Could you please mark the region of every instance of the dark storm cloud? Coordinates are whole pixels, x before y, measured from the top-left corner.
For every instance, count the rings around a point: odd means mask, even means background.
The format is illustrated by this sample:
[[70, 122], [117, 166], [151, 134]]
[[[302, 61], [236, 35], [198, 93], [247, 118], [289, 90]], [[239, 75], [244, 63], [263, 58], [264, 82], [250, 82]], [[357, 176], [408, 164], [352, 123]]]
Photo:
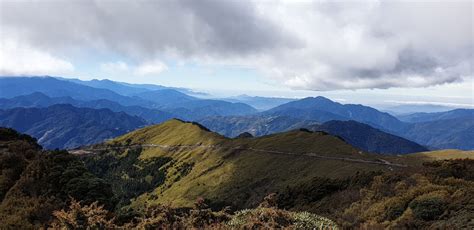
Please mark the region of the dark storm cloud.
[[54, 1], [44, 1], [2, 2], [2, 9], [1, 20], [3, 25], [19, 33], [37, 46], [49, 48], [89, 45], [108, 48], [129, 53], [137, 57], [149, 57], [166, 51], [175, 52], [180, 55], [198, 55], [202, 54], [221, 55], [239, 55], [251, 52], [257, 52], [274, 47], [295, 44], [294, 40], [289, 36], [284, 35], [277, 27], [265, 19], [258, 16], [252, 4], [244, 1], [219, 1], [215, 0], [193, 1], [188, 0], [170, 1]]

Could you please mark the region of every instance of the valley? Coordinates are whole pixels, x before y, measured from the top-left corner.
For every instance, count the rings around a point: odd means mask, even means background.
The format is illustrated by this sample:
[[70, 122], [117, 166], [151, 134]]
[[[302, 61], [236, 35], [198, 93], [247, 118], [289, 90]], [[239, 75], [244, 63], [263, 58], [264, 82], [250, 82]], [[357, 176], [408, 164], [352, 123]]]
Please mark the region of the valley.
[[339, 0], [335, 1], [141, 0], [137, 1], [115, 0], [0, 0], [0, 230], [152, 230], [156, 229], [229, 230], [343, 230], [350, 229], [373, 230], [429, 230], [474, 229], [474, 46], [473, 19], [474, 1]]
[[[34, 153], [38, 147], [32, 147], [30, 159], [21, 160], [28, 165], [14, 180], [5, 170], [2, 175], [10, 181], [0, 207], [0, 216], [8, 221], [3, 223], [43, 224], [50, 223], [51, 217], [44, 213], [46, 219], [39, 219], [32, 223], [11, 219], [26, 205], [18, 203], [17, 199], [26, 199], [30, 202], [47, 198], [54, 193], [58, 194], [53, 203], [48, 203], [52, 209], [44, 209], [44, 204], [21, 215], [32, 215], [66, 206], [64, 196], [69, 196], [88, 204], [95, 200], [106, 205], [105, 208], [124, 221], [129, 221], [127, 215], [140, 215], [144, 207], [154, 207], [164, 212], [161, 207], [168, 207], [172, 210], [181, 208], [194, 209], [196, 200], [203, 199], [209, 209], [196, 209], [211, 215], [219, 216], [231, 222], [217, 222], [221, 224], [232, 224], [232, 218], [238, 218], [241, 209], [252, 209], [251, 213], [263, 213], [286, 212], [277, 208], [291, 211], [288, 215], [302, 215], [302, 211], [309, 211], [319, 216], [310, 217], [318, 223], [344, 227], [368, 225], [373, 226], [437, 226], [444, 225], [462, 227], [471, 226], [469, 207], [474, 204], [469, 194], [472, 187], [474, 152], [464, 152], [456, 150], [431, 152], [394, 156], [367, 153], [351, 146], [342, 139], [324, 132], [301, 129], [259, 137], [227, 138], [211, 131], [197, 123], [173, 119], [158, 125], [148, 126], [104, 142], [70, 150], [66, 152], [44, 152], [50, 161], [62, 156], [70, 166], [80, 163], [75, 168], [83, 173], [83, 181], [78, 184], [74, 172], [68, 180], [62, 179], [64, 188], [51, 184], [41, 193], [19, 192], [27, 186], [35, 186], [37, 182], [26, 177], [41, 158], [36, 158]], [[443, 202], [447, 200], [461, 203], [440, 209], [444, 214], [434, 213], [427, 219], [409, 216], [418, 201], [433, 196]], [[0, 162], [5, 162], [11, 154], [19, 154], [15, 143], [22, 143], [14, 133], [13, 137], [3, 140]], [[37, 180], [53, 182], [51, 176], [66, 177], [68, 169], [58, 174], [52, 172], [60, 169], [46, 167], [38, 170], [50, 176]], [[378, 191], [378, 186], [387, 186], [383, 189], [391, 192], [373, 196], [361, 196], [368, 191]], [[231, 207], [229, 214], [218, 214], [225, 207]], [[389, 209], [387, 216], [379, 217], [376, 213]], [[392, 187], [397, 180], [406, 187]], [[175, 213], [176, 221], [187, 216]], [[272, 202], [270, 206], [262, 206], [261, 201]], [[12, 202], [16, 202], [16, 209], [11, 209]], [[96, 194], [111, 194], [100, 198]], [[10, 209], [14, 212], [8, 215], [5, 209]], [[461, 197], [447, 194], [466, 194]], [[98, 193], [93, 189], [106, 189]], [[357, 215], [357, 219], [351, 219], [350, 215]], [[9, 137], [3, 132], [2, 138]], [[27, 139], [32, 144], [34, 139]]]
[[[274, 98], [261, 98], [244, 97], [228, 99], [203, 99], [185, 94], [191, 91], [161, 86], [127, 84], [113, 81], [72, 81], [60, 78], [46, 77], [25, 77], [16, 79], [0, 78], [0, 88], [6, 98], [0, 98], [0, 104], [4, 115], [0, 117], [0, 124], [26, 132], [40, 139], [45, 148], [71, 148], [100, 142], [108, 138], [115, 137], [123, 132], [111, 135], [109, 130], [102, 130], [103, 127], [95, 126], [96, 132], [87, 135], [99, 136], [95, 139], [84, 139], [68, 140], [68, 136], [55, 137], [48, 143], [42, 138], [47, 130], [56, 130], [58, 124], [27, 122], [21, 125], [11, 122], [18, 117], [19, 107], [26, 111], [41, 108], [45, 110], [51, 107], [59, 110], [61, 104], [69, 104], [78, 109], [85, 108], [96, 110], [97, 117], [89, 117], [82, 121], [87, 124], [97, 123], [105, 109], [118, 113], [122, 112], [132, 117], [136, 116], [144, 120], [126, 128], [130, 131], [148, 125], [161, 123], [172, 118], [198, 122], [211, 130], [229, 137], [234, 137], [246, 132], [254, 136], [260, 136], [302, 128], [323, 131], [339, 136], [363, 151], [391, 155], [404, 154], [431, 150], [452, 148], [464, 150], [474, 149], [470, 140], [474, 135], [474, 118], [471, 110], [465, 109], [434, 113], [417, 114], [402, 117], [403, 121], [394, 116], [363, 105], [337, 103], [323, 97], [310, 97], [297, 100], [289, 100]], [[274, 107], [264, 111], [259, 111], [243, 103], [246, 100], [261, 104], [267, 102]], [[21, 91], [14, 91], [14, 84], [25, 84]], [[62, 129], [72, 129], [68, 123], [59, 123]], [[67, 87], [66, 91], [60, 89]]]
[[[175, 226], [201, 228], [215, 226], [223, 228], [264, 225], [273, 228], [296, 226], [326, 226], [331, 229], [369, 226], [375, 228], [435, 228], [441, 226], [456, 228], [472, 226], [472, 179], [474, 156], [470, 142], [472, 117], [471, 110], [455, 110], [446, 112], [415, 114], [398, 118], [367, 106], [339, 103], [323, 97], [312, 97], [296, 100], [244, 96], [227, 99], [200, 99], [187, 89], [137, 85], [106, 81], [71, 81], [62, 79], [34, 78], [21, 96], [9, 90], [9, 97], [0, 99], [0, 125], [31, 135], [36, 139], [2, 127], [0, 141], [1, 190], [0, 217], [5, 220], [0, 227], [36, 228], [80, 222], [71, 213], [83, 213], [100, 222], [87, 222], [91, 226], [108, 226], [112, 228], [151, 228], [161, 226]], [[237, 100], [247, 101], [259, 106], [273, 105], [269, 110], [259, 111]], [[61, 86], [75, 88], [69, 92], [60, 90]], [[0, 88], [10, 87], [11, 83], [3, 84], [0, 77]], [[28, 78], [19, 78], [22, 83], [30, 82]], [[40, 87], [53, 87], [48, 92]]]

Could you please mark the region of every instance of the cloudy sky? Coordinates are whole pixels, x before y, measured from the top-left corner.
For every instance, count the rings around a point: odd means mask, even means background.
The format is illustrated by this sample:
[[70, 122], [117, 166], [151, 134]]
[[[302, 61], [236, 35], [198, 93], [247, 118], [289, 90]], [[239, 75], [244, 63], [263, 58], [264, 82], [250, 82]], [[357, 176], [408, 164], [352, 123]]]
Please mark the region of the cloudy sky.
[[255, 95], [297, 97], [322, 95], [343, 101], [374, 104], [425, 103], [469, 107], [474, 105], [473, 54], [474, 46], [473, 1], [422, 1], [418, 2], [372, 1], [289, 1], [177, 0], [150, 1], [92, 0], [44, 0], [40, 1], [0, 0], [0, 75], [16, 76], [27, 75], [48, 75], [87, 79], [108, 79], [136, 83], [151, 83], [192, 88], [220, 95], [233, 95], [243, 93]]

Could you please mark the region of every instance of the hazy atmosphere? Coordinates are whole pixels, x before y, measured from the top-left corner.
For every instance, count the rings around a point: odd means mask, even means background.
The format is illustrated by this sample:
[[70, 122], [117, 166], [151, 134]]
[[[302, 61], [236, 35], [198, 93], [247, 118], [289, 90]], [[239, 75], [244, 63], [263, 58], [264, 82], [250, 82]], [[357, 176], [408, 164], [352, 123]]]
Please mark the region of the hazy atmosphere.
[[0, 229], [137, 229], [256, 229], [327, 230], [352, 229], [474, 229], [474, 2], [470, 0], [453, 1], [423, 0], [416, 1], [394, 0], [16, 0], [0, 0]]

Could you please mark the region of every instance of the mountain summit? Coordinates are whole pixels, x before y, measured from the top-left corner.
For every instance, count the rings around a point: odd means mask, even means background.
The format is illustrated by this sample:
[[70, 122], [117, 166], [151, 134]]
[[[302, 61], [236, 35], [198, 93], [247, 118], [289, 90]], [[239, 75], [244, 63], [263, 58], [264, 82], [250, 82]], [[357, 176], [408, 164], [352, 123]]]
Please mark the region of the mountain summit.
[[331, 120], [353, 120], [371, 125], [377, 128], [381, 128], [387, 130], [399, 130], [406, 125], [390, 114], [382, 112], [370, 107], [356, 104], [342, 104], [330, 100], [324, 97], [318, 96], [320, 97], [310, 97], [299, 100], [298, 101], [290, 102], [264, 112], [264, 114], [284, 115], [309, 120], [313, 120], [321, 122], [325, 122]]

